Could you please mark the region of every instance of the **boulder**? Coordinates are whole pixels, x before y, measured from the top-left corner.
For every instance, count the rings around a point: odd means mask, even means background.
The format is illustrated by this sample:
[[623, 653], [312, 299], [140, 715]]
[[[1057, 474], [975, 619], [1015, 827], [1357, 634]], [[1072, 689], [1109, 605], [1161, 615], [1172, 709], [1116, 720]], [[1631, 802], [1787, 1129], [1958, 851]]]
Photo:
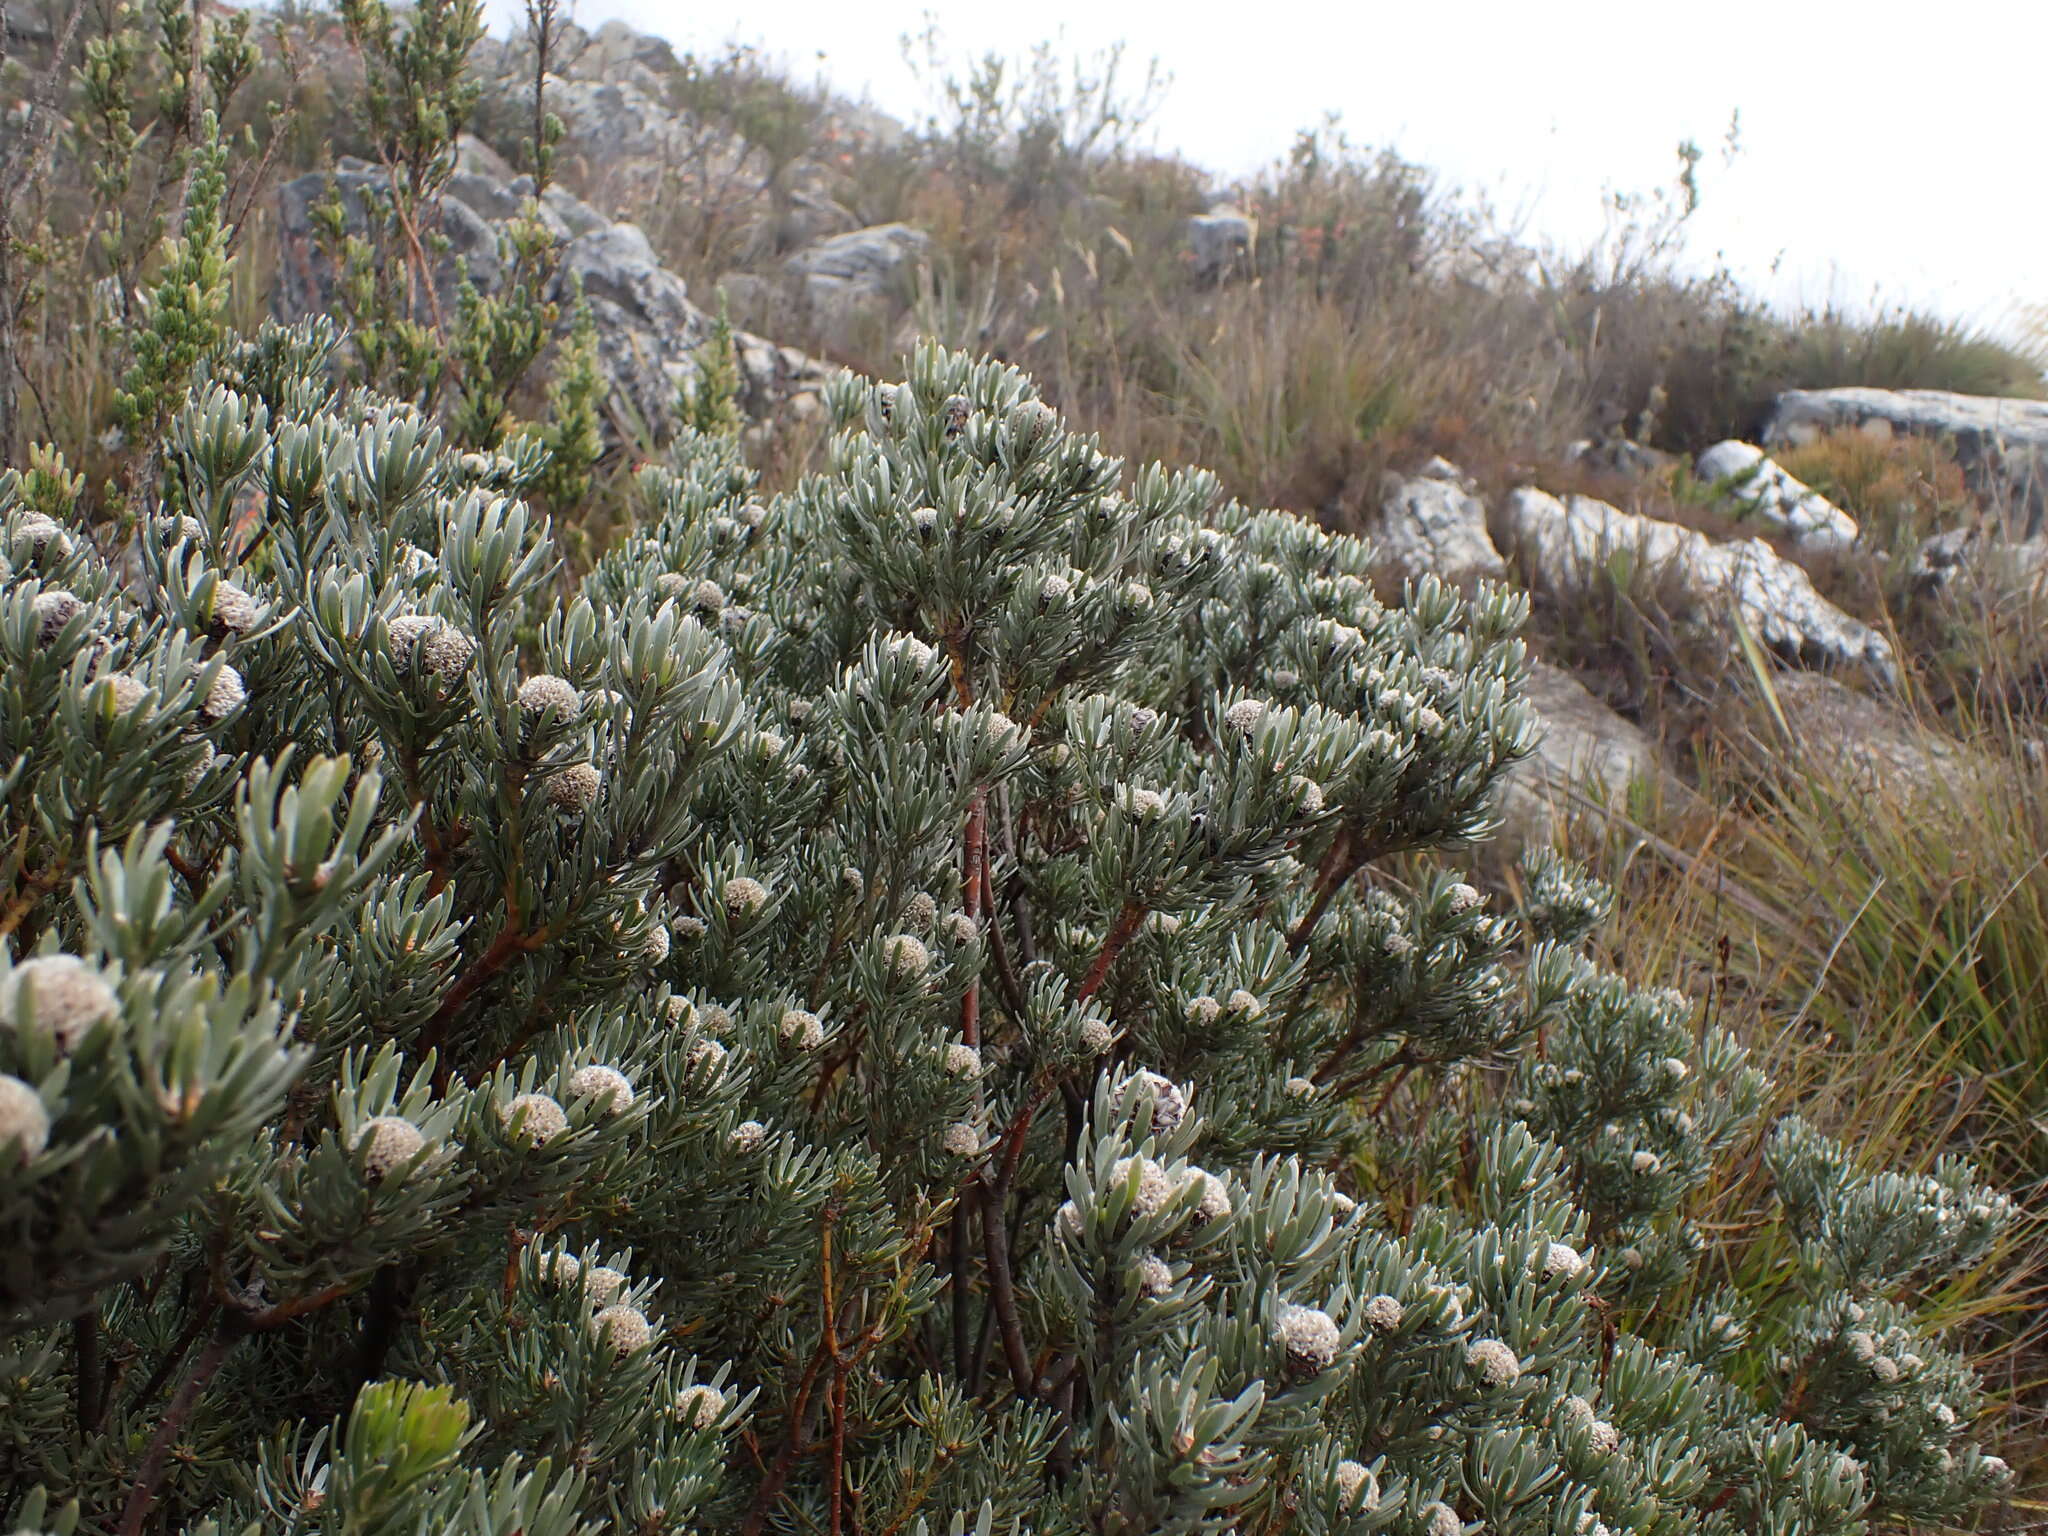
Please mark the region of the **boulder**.
[[1921, 591], [1945, 594], [1961, 586], [1973, 586], [2005, 598], [2039, 598], [2048, 587], [2048, 541], [2006, 541], [1981, 523], [1970, 523], [1933, 535], [1920, 544], [1914, 573]]
[[[695, 353], [711, 332], [712, 320], [690, 300], [683, 279], [663, 267], [641, 228], [613, 221], [558, 188], [550, 188], [540, 213], [560, 244], [560, 262], [550, 297], [562, 302], [562, 327], [573, 323], [567, 299], [578, 282], [594, 321], [600, 370], [607, 383], [611, 419], [619, 431], [663, 435], [675, 426], [680, 391], [697, 372]], [[367, 228], [363, 195], [389, 187], [383, 172], [356, 163], [333, 174], [301, 177], [281, 188], [280, 255], [282, 270], [274, 304], [281, 320], [332, 309], [335, 276], [313, 233], [310, 208], [334, 186], [340, 190], [352, 230]], [[456, 314], [457, 256], [465, 260], [470, 280], [487, 298], [502, 289], [506, 278], [499, 252], [500, 226], [529, 203], [533, 188], [529, 177], [502, 182], [476, 169], [456, 173], [442, 202], [439, 225], [451, 242], [449, 254], [437, 261], [432, 281], [444, 320]], [[791, 349], [742, 332], [735, 337], [740, 361], [742, 407], [755, 418], [806, 417], [818, 410], [818, 395], [838, 370]]]
[[1526, 697], [1540, 720], [1536, 752], [1510, 771], [1501, 795], [1503, 825], [1496, 844], [1509, 857], [1526, 846], [1552, 843], [1569, 818], [1602, 804], [1624, 809], [1631, 786], [1641, 784], [1673, 788], [1650, 737], [1599, 700], [1569, 673], [1538, 660], [1530, 665]]
[[1414, 477], [1388, 476], [1384, 486], [1380, 522], [1371, 539], [1377, 555], [1404, 578], [1413, 580], [1431, 571], [1446, 582], [1469, 592], [1482, 580], [1506, 580], [1507, 566], [1488, 532], [1485, 507], [1453, 465], [1435, 458]]
[[833, 350], [855, 349], [878, 340], [910, 299], [914, 274], [927, 258], [931, 238], [923, 231], [900, 222], [858, 229], [820, 240], [788, 257], [783, 267], [788, 279], [800, 286], [817, 334]]
[[1695, 465], [1699, 478], [1713, 486], [1722, 499], [1742, 517], [1755, 519], [1771, 532], [1785, 538], [1800, 550], [1842, 550], [1854, 545], [1860, 531], [1853, 518], [1779, 466], [1760, 447], [1738, 440], [1726, 440], [1702, 451]]
[[1216, 282], [1237, 276], [1249, 275], [1254, 267], [1258, 227], [1256, 220], [1233, 207], [1217, 207], [1204, 214], [1191, 217], [1185, 227], [1194, 273], [1199, 281]]
[[1898, 432], [1948, 441], [1972, 490], [2002, 516], [2009, 532], [2028, 539], [2041, 534], [2048, 519], [2048, 401], [1973, 396], [1938, 390], [1889, 390], [1849, 387], [1784, 393], [1777, 397], [1762, 434], [1764, 444], [1803, 443], [1830, 429], [1855, 428], [1885, 436]]
[[1944, 733], [1916, 722], [1894, 705], [1853, 688], [1836, 678], [1808, 672], [1788, 672], [1772, 678], [1772, 693], [1795, 754], [1839, 787], [1865, 794], [1913, 797], [1932, 791], [1989, 783], [1997, 771], [1989, 757]]
[[1723, 627], [1736, 614], [1762, 644], [1798, 666], [1864, 667], [1887, 682], [1896, 680], [1895, 658], [1886, 639], [1825, 600], [1800, 568], [1777, 554], [1762, 538], [1722, 543], [1677, 524], [1625, 512], [1592, 498], [1575, 495], [1562, 500], [1528, 486], [1511, 493], [1505, 509], [1503, 531], [1534, 586], [1562, 594], [1580, 593], [1604, 579], [1616, 554], [1627, 554], [1681, 593], [1687, 617], [1705, 628]]

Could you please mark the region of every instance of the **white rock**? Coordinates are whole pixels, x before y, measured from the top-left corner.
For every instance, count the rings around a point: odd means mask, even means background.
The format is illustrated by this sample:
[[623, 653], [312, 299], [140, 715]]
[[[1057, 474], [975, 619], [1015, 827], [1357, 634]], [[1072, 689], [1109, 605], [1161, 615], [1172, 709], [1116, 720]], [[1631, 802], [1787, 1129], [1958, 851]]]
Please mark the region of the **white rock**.
[[1700, 454], [1696, 466], [1699, 478], [1720, 488], [1722, 496], [1744, 516], [1753, 517], [1770, 530], [1787, 538], [1802, 550], [1833, 550], [1850, 548], [1859, 536], [1855, 519], [1795, 478], [1753, 444], [1731, 439], [1714, 445]]
[[1466, 488], [1455, 466], [1435, 459], [1413, 478], [1388, 477], [1381, 507], [1381, 521], [1371, 541], [1377, 555], [1410, 580], [1432, 571], [1447, 583], [1468, 591], [1482, 580], [1505, 580], [1507, 567], [1488, 530], [1484, 504]]
[[1895, 659], [1888, 640], [1824, 599], [1802, 569], [1779, 556], [1761, 538], [1722, 543], [1677, 524], [1625, 512], [1592, 498], [1575, 495], [1563, 500], [1527, 486], [1509, 495], [1503, 527], [1535, 585], [1562, 594], [1577, 594], [1605, 580], [1614, 555], [1627, 553], [1682, 591], [1692, 611], [1688, 617], [1706, 628], [1724, 627], [1737, 614], [1759, 642], [1791, 663], [1812, 666], [1862, 666], [1889, 684], [1897, 679]]

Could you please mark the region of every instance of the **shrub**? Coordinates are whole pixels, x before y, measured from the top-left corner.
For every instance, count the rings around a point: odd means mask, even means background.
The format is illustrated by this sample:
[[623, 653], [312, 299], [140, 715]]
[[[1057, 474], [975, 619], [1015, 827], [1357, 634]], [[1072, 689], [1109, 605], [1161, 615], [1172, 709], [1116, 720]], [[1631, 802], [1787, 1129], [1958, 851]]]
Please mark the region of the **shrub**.
[[[1954, 1519], [2002, 1486], [2003, 1467], [1974, 1448], [1971, 1369], [1916, 1316], [1926, 1288], [1979, 1262], [2011, 1213], [1960, 1164], [1886, 1173], [1796, 1119], [1761, 1124], [1766, 1086], [1737, 1041], [1672, 991], [1639, 991], [1578, 953], [1606, 896], [1566, 866], [1536, 863], [1511, 914], [1427, 855], [1487, 829], [1500, 776], [1530, 745], [1517, 597], [1422, 586], [1383, 607], [1357, 541], [1221, 500], [1209, 475], [1126, 469], [1063, 424], [1016, 371], [927, 348], [901, 384], [841, 383], [827, 467], [763, 504], [728, 438], [690, 435], [636, 483], [639, 524], [567, 592], [548, 529], [517, 497], [539, 465], [454, 453], [416, 410], [328, 380], [336, 337], [314, 324], [228, 347], [171, 420], [152, 512], [126, 551], [103, 550], [71, 517], [61, 460], [8, 479], [1, 606], [0, 1211], [0, 1478], [25, 1518], [140, 1531], [196, 1522], [293, 1530], [1118, 1530], [1854, 1532], [1867, 1520]], [[1760, 1154], [1793, 1249], [1763, 1312], [1718, 1289], [1735, 1254], [1692, 1220], [1716, 1172]], [[1421, 1146], [1439, 1171], [1396, 1206], [1371, 1172]]]

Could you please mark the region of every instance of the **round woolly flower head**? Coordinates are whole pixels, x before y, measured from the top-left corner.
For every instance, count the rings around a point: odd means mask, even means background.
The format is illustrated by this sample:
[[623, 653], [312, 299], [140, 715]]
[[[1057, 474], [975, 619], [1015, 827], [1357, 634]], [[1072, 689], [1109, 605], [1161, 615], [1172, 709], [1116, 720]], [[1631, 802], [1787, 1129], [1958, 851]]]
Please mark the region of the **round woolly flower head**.
[[1369, 1298], [1362, 1307], [1362, 1317], [1375, 1334], [1385, 1335], [1392, 1334], [1400, 1328], [1403, 1314], [1401, 1305], [1395, 1297], [1382, 1293]]
[[697, 582], [690, 590], [690, 600], [693, 607], [708, 614], [722, 611], [728, 604], [727, 594], [718, 583], [707, 578]]
[[380, 1116], [364, 1121], [355, 1143], [356, 1150], [364, 1156], [364, 1173], [372, 1181], [380, 1181], [418, 1154], [425, 1145], [424, 1135], [413, 1122], [401, 1116]]
[[598, 1306], [610, 1305], [627, 1288], [628, 1278], [622, 1271], [610, 1266], [596, 1265], [583, 1272], [582, 1276], [585, 1292], [589, 1299]]
[[129, 715], [142, 705], [148, 695], [148, 685], [128, 673], [114, 672], [99, 677], [86, 687], [87, 706], [96, 711], [108, 707], [116, 717]]
[[1588, 1444], [1596, 1454], [1604, 1456], [1611, 1454], [1618, 1448], [1620, 1440], [1619, 1432], [1613, 1424], [1595, 1417], [1587, 1424]]
[[928, 933], [936, 923], [938, 909], [935, 899], [927, 892], [920, 891], [913, 894], [905, 904], [901, 918], [902, 925], [907, 930], [919, 934]]
[[1171, 1289], [1173, 1282], [1171, 1266], [1156, 1254], [1147, 1253], [1140, 1256], [1135, 1267], [1135, 1276], [1140, 1292], [1145, 1296], [1154, 1298], [1164, 1295]]
[[1153, 1101], [1152, 1128], [1155, 1134], [1168, 1135], [1182, 1124], [1188, 1109], [1187, 1097], [1178, 1086], [1163, 1076], [1148, 1069], [1141, 1069], [1128, 1079], [1119, 1095], [1120, 1107], [1141, 1092], [1150, 1092]]
[[576, 1285], [581, 1277], [582, 1265], [574, 1254], [559, 1250], [543, 1256], [536, 1267], [541, 1279], [550, 1284], [563, 1289]]
[[1156, 790], [1132, 787], [1126, 789], [1123, 799], [1125, 807], [1129, 814], [1140, 820], [1156, 819], [1165, 813], [1167, 806], [1166, 797]]
[[972, 1080], [980, 1078], [983, 1063], [980, 1052], [976, 1047], [955, 1041], [946, 1047], [944, 1053], [944, 1068], [949, 1075]]
[[1082, 1019], [1077, 1031], [1077, 1039], [1081, 1049], [1092, 1056], [1098, 1056], [1107, 1052], [1113, 1043], [1113, 1036], [1110, 1026], [1098, 1016], [1090, 1015]]
[[1513, 1385], [1521, 1375], [1521, 1365], [1516, 1355], [1504, 1342], [1496, 1339], [1481, 1339], [1471, 1342], [1466, 1351], [1466, 1362], [1485, 1386], [1497, 1388]]
[[631, 1107], [635, 1100], [635, 1093], [631, 1082], [623, 1073], [608, 1065], [592, 1064], [578, 1069], [568, 1080], [569, 1091], [575, 1097], [597, 1099], [603, 1113], [616, 1115]]
[[1136, 610], [1143, 610], [1151, 607], [1154, 600], [1152, 591], [1144, 583], [1133, 580], [1124, 583], [1119, 590], [1118, 595], [1119, 600], [1124, 606]]
[[1264, 1004], [1256, 995], [1245, 989], [1234, 989], [1225, 1000], [1225, 1007], [1229, 1012], [1249, 1018], [1258, 1018], [1264, 1013]]
[[744, 1154], [756, 1151], [764, 1143], [767, 1134], [765, 1126], [759, 1121], [747, 1120], [737, 1125], [728, 1137], [728, 1143], [737, 1152]]
[[260, 605], [247, 591], [232, 583], [221, 581], [214, 587], [208, 626], [216, 633], [242, 635], [255, 628], [260, 616]]
[[76, 957], [61, 954], [35, 957], [16, 967], [0, 985], [0, 1025], [19, 1030], [32, 1011], [36, 1026], [51, 1038], [60, 1052], [71, 1052], [94, 1025], [116, 1013], [117, 997], [97, 970]]
[[1333, 1363], [1342, 1346], [1341, 1331], [1328, 1313], [1318, 1308], [1289, 1305], [1281, 1308], [1276, 1322], [1276, 1335], [1285, 1352], [1289, 1366], [1296, 1373], [1308, 1376], [1319, 1374]]
[[1447, 905], [1450, 912], [1460, 914], [1473, 909], [1480, 905], [1482, 898], [1476, 888], [1464, 882], [1457, 882], [1450, 887], [1447, 897]]
[[85, 603], [74, 594], [65, 589], [53, 588], [42, 591], [32, 602], [32, 613], [36, 623], [35, 641], [39, 647], [47, 647], [53, 643], [73, 617], [85, 609]]
[[18, 1161], [24, 1162], [42, 1152], [47, 1145], [50, 1126], [47, 1110], [35, 1088], [23, 1080], [10, 1075], [0, 1074], [0, 1152], [12, 1147]]
[[599, 1341], [622, 1357], [649, 1345], [653, 1339], [653, 1330], [644, 1313], [628, 1305], [612, 1305], [599, 1310], [592, 1319], [592, 1328]]
[[223, 664], [219, 668], [200, 705], [200, 716], [209, 723], [217, 723], [231, 714], [247, 700], [246, 687], [242, 676], [234, 667]]
[[943, 932], [952, 943], [963, 946], [978, 942], [981, 936], [981, 929], [976, 920], [964, 912], [957, 911], [947, 914], [941, 925]]
[[[588, 762], [579, 762], [570, 765], [549, 778], [546, 785], [547, 799], [552, 806], [566, 813], [580, 815], [590, 809], [602, 788], [603, 775], [595, 765]], [[664, 932], [664, 952], [666, 936]]]
[[907, 933], [899, 933], [884, 939], [882, 952], [886, 970], [892, 978], [903, 981], [913, 981], [925, 976], [931, 962], [930, 950], [919, 938]]
[[935, 531], [939, 518], [937, 508], [926, 506], [913, 510], [910, 514], [910, 523], [919, 534], [928, 535]]
[[748, 876], [738, 876], [726, 882], [721, 891], [721, 899], [728, 913], [736, 919], [750, 919], [759, 915], [768, 902], [769, 894], [766, 887], [760, 881]]
[[1321, 814], [1325, 806], [1325, 796], [1322, 787], [1314, 780], [1302, 775], [1296, 775], [1289, 779], [1289, 786], [1304, 814], [1311, 815]]
[[1462, 1522], [1456, 1511], [1448, 1504], [1438, 1501], [1426, 1506], [1420, 1513], [1427, 1536], [1461, 1536]]
[[1205, 1227], [1232, 1215], [1233, 1204], [1227, 1188], [1221, 1179], [1200, 1168], [1188, 1168], [1181, 1181], [1181, 1188], [1196, 1187], [1199, 1192], [1189, 1217], [1191, 1224], [1198, 1228]]
[[1246, 737], [1251, 736], [1263, 720], [1270, 706], [1266, 702], [1253, 699], [1243, 699], [1229, 706], [1224, 712], [1223, 721], [1228, 728]]
[[1631, 1170], [1640, 1175], [1651, 1176], [1661, 1172], [1661, 1161], [1654, 1153], [1647, 1150], [1638, 1150], [1631, 1156]]
[[45, 514], [29, 511], [17, 515], [9, 532], [12, 540], [26, 545], [33, 556], [39, 557], [48, 553], [61, 560], [71, 552], [72, 542], [60, 524]]
[[942, 1147], [949, 1154], [957, 1157], [970, 1158], [978, 1156], [982, 1148], [983, 1138], [980, 1129], [970, 1122], [961, 1121], [948, 1126], [942, 1138]]
[[728, 1053], [726, 1047], [718, 1040], [707, 1036], [699, 1038], [692, 1043], [687, 1053], [686, 1062], [690, 1068], [701, 1072], [714, 1081], [722, 1074]]
[[1357, 1461], [1347, 1459], [1339, 1462], [1334, 1470], [1334, 1479], [1341, 1499], [1346, 1507], [1355, 1507], [1362, 1503], [1377, 1501], [1378, 1491], [1376, 1481], [1367, 1467]]
[[1072, 1199], [1066, 1199], [1056, 1210], [1053, 1225], [1056, 1236], [1063, 1240], [1074, 1241], [1079, 1239], [1083, 1231], [1083, 1222], [1079, 1208]]
[[502, 1120], [511, 1136], [531, 1147], [542, 1147], [567, 1129], [567, 1116], [558, 1102], [549, 1095], [534, 1092], [517, 1095], [506, 1102], [501, 1109]]
[[529, 715], [539, 716], [550, 712], [562, 719], [573, 719], [580, 713], [582, 700], [579, 691], [565, 679], [552, 674], [537, 674], [523, 681], [516, 696], [521, 709]]
[[1572, 1278], [1582, 1273], [1586, 1267], [1586, 1260], [1576, 1249], [1563, 1242], [1552, 1242], [1547, 1246], [1542, 1261], [1543, 1272], [1546, 1276]]
[[1039, 596], [1042, 603], [1049, 604], [1066, 599], [1072, 593], [1072, 583], [1066, 576], [1055, 573], [1048, 573], [1041, 580], [1039, 587]]
[[807, 1010], [792, 1008], [783, 1013], [779, 1026], [780, 1038], [798, 1050], [812, 1051], [822, 1044], [824, 1037], [823, 1027], [817, 1015]]
[[1203, 995], [1190, 1000], [1187, 1009], [1187, 1020], [1198, 1027], [1207, 1027], [1213, 1025], [1221, 1017], [1222, 1005], [1213, 996]]
[[1304, 1076], [1293, 1076], [1284, 1081], [1283, 1090], [1290, 1098], [1305, 1100], [1315, 1097], [1317, 1087], [1313, 1080]]
[[1141, 1157], [1126, 1157], [1117, 1160], [1112, 1166], [1110, 1176], [1113, 1185], [1121, 1186], [1128, 1183], [1135, 1169], [1137, 1182], [1133, 1205], [1134, 1214], [1142, 1219], [1157, 1214], [1173, 1195], [1173, 1186], [1163, 1168], [1154, 1160]]
[[411, 662], [439, 676], [451, 677], [463, 672], [475, 652], [475, 643], [466, 635], [432, 615], [407, 614], [393, 619], [387, 625], [392, 655], [401, 662]]
[[675, 1421], [699, 1430], [708, 1430], [714, 1427], [726, 1411], [727, 1401], [725, 1394], [715, 1387], [703, 1382], [684, 1388], [677, 1396], [672, 1412]]

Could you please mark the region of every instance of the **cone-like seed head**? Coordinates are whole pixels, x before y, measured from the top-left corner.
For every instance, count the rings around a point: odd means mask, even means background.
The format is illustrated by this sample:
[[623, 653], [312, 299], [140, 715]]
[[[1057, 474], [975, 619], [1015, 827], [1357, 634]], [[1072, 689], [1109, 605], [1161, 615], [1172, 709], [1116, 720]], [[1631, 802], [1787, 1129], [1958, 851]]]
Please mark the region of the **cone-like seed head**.
[[919, 934], [929, 933], [937, 918], [937, 903], [929, 893], [920, 891], [912, 895], [905, 905], [901, 920], [905, 930]]
[[10, 1075], [0, 1074], [0, 1150], [12, 1148], [15, 1161], [24, 1162], [46, 1149], [50, 1125], [47, 1110], [35, 1088], [23, 1080]]
[[930, 952], [921, 940], [907, 933], [898, 933], [884, 940], [883, 953], [886, 968], [893, 978], [906, 981], [920, 979], [930, 967]]
[[1291, 1367], [1298, 1373], [1305, 1375], [1319, 1374], [1333, 1363], [1341, 1347], [1341, 1332], [1327, 1312], [1317, 1308], [1288, 1305], [1281, 1309], [1277, 1321], [1276, 1332]]
[[1090, 1055], [1100, 1055], [1108, 1051], [1113, 1041], [1113, 1035], [1109, 1025], [1101, 1018], [1091, 1015], [1081, 1021], [1077, 1034], [1080, 1047]]
[[1482, 1339], [1471, 1342], [1466, 1351], [1467, 1364], [1487, 1387], [1502, 1387], [1513, 1385], [1519, 1378], [1521, 1370], [1519, 1359], [1505, 1343], [1496, 1339]]
[[726, 910], [736, 918], [751, 918], [759, 914], [768, 902], [768, 891], [760, 881], [746, 876], [740, 876], [726, 882], [721, 893]]
[[653, 1339], [653, 1330], [646, 1316], [636, 1308], [626, 1305], [607, 1306], [595, 1314], [592, 1321], [593, 1330], [600, 1341], [622, 1356], [630, 1354], [650, 1344]]
[[31, 511], [17, 515], [10, 532], [14, 540], [27, 546], [33, 556], [39, 557], [47, 553], [61, 560], [70, 553], [72, 546], [71, 540], [58, 522], [44, 514]]
[[728, 1139], [734, 1150], [741, 1153], [750, 1153], [758, 1149], [766, 1139], [766, 1128], [762, 1123], [748, 1119], [735, 1127]]
[[546, 792], [549, 803], [558, 810], [579, 816], [593, 805], [602, 787], [603, 779], [601, 771], [590, 762], [579, 762], [570, 765], [547, 779]]
[[246, 688], [240, 673], [232, 666], [222, 664], [200, 705], [200, 715], [210, 723], [217, 723], [238, 709], [246, 701]]
[[356, 1148], [364, 1156], [364, 1173], [373, 1181], [381, 1180], [419, 1153], [425, 1144], [424, 1135], [414, 1123], [400, 1116], [379, 1116], [364, 1122], [357, 1137]]
[[674, 1418], [679, 1422], [700, 1430], [713, 1429], [726, 1410], [727, 1399], [719, 1389], [708, 1384], [698, 1383], [684, 1389], [678, 1395], [673, 1409]]
[[550, 712], [563, 719], [573, 719], [580, 713], [582, 697], [575, 687], [563, 678], [550, 674], [539, 674], [525, 679], [518, 692], [518, 703], [527, 714], [537, 715]]
[[630, 1081], [623, 1073], [608, 1065], [591, 1064], [578, 1069], [569, 1079], [568, 1086], [573, 1097], [597, 1099], [603, 1111], [609, 1114], [617, 1114], [631, 1107], [636, 1097]]
[[237, 585], [223, 581], [215, 585], [209, 619], [210, 626], [215, 632], [236, 635], [246, 634], [256, 626], [260, 615], [260, 606], [249, 593]]
[[513, 1137], [532, 1147], [543, 1146], [567, 1129], [567, 1117], [560, 1104], [549, 1095], [535, 1092], [519, 1094], [505, 1103], [502, 1111], [504, 1123]]
[[85, 608], [84, 602], [71, 592], [61, 589], [49, 589], [40, 593], [32, 602], [32, 612], [36, 622], [36, 644], [41, 647], [47, 647], [55, 641], [72, 617]]
[[48, 1034], [60, 1052], [71, 1052], [96, 1023], [113, 1015], [118, 1006], [116, 996], [96, 969], [74, 956], [58, 954], [33, 958], [16, 967], [0, 985], [0, 1025], [19, 1029], [32, 1009], [37, 1028]]
[[1132, 1099], [1141, 1092], [1149, 1091], [1153, 1099], [1152, 1125], [1155, 1134], [1169, 1134], [1178, 1128], [1184, 1120], [1188, 1106], [1187, 1098], [1180, 1088], [1162, 1075], [1148, 1070], [1139, 1070], [1127, 1082], [1119, 1098]]
[[824, 1040], [823, 1026], [817, 1015], [807, 1010], [791, 1008], [785, 1011], [779, 1025], [779, 1037], [798, 1050], [809, 1051], [817, 1048]]

